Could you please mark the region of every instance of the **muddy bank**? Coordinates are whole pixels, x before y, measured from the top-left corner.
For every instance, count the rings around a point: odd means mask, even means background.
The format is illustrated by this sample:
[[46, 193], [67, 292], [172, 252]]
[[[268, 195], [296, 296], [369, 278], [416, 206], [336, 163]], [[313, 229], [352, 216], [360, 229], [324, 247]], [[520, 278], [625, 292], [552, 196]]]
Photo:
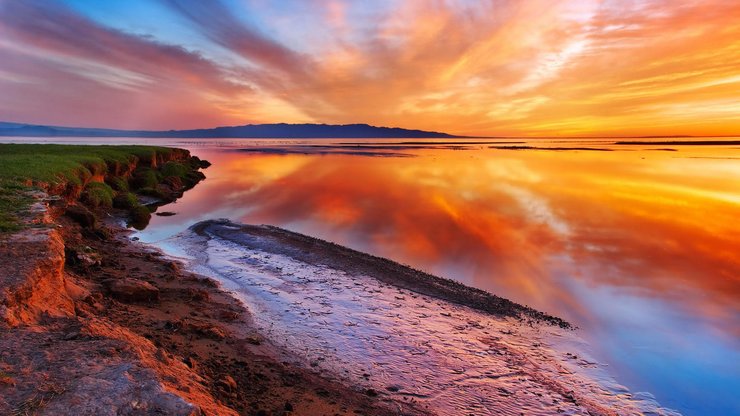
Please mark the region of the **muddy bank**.
[[362, 274], [372, 276], [379, 281], [418, 293], [466, 306], [491, 314], [525, 320], [542, 321], [565, 328], [572, 328], [569, 323], [561, 319], [521, 305], [479, 289], [464, 285], [456, 281], [435, 276], [385, 258], [375, 256], [319, 239], [276, 227], [235, 224], [219, 221], [204, 221], [190, 228], [198, 235], [210, 234], [231, 241], [236, 241], [248, 249], [258, 249], [264, 252], [285, 255], [308, 264], [323, 264], [350, 274]]
[[[34, 290], [46, 304], [27, 302], [43, 309], [35, 319], [29, 318], [15, 326], [3, 326], [0, 347], [0, 369], [6, 376], [0, 383], [0, 414], [157, 414], [217, 415], [240, 414], [359, 414], [378, 415], [389, 413], [362, 392], [351, 390], [276, 360], [269, 343], [251, 329], [251, 317], [240, 303], [217, 288], [213, 281], [185, 272], [157, 252], [129, 242], [123, 229], [107, 226], [111, 238], [90, 238], [87, 231], [67, 218], [60, 218], [56, 224], [63, 227], [55, 232], [52, 265], [64, 267], [57, 273], [41, 265]], [[29, 247], [16, 246], [17, 251], [3, 250], [2, 263]], [[59, 285], [76, 289], [59, 291]]]
[[[161, 202], [175, 200], [189, 186], [161, 173], [159, 160], [156, 166], [128, 167], [119, 175], [89, 177], [77, 195], [62, 193], [58, 199], [39, 192], [34, 228], [3, 238], [0, 248], [0, 332], [0, 414], [220, 415], [483, 414], [670, 414], [647, 395], [633, 394], [609, 377], [604, 367], [577, 348], [562, 347], [576, 341], [566, 322], [498, 297], [379, 258], [275, 227], [247, 226], [221, 221], [204, 222], [170, 242], [187, 254], [187, 269], [151, 248], [129, 240], [121, 224], [132, 215], [128, 209], [96, 204], [82, 196], [87, 185], [101, 181], [115, 187], [119, 179]], [[217, 279], [229, 293], [208, 277]]]
[[[129, 207], [113, 204], [98, 204], [83, 196], [91, 183], [104, 183], [109, 187], [126, 186], [126, 195], [132, 190], [142, 191], [158, 205], [175, 200], [204, 176], [195, 172], [204, 164], [184, 152], [173, 152], [174, 158], [153, 158], [110, 170], [108, 175], [86, 176], [80, 181], [52, 184], [33, 183], [48, 192], [37, 191], [22, 232], [0, 235], [0, 414], [5, 415], [162, 415], [224, 415], [351, 414], [380, 415], [396, 413], [370, 392], [354, 390], [277, 359], [274, 346], [252, 329], [253, 318], [237, 300], [222, 291], [214, 281], [185, 271], [157, 251], [131, 241], [122, 223], [133, 220]], [[403, 413], [420, 413], [407, 405]], [[184, 163], [170, 164], [174, 159]]]
[[190, 269], [217, 279], [252, 311], [255, 331], [278, 346], [284, 360], [326, 378], [372, 392], [398, 406], [409, 404], [436, 415], [482, 414], [595, 415], [640, 414], [674, 415], [672, 411], [660, 407], [649, 394], [633, 393], [610, 377], [606, 367], [588, 355], [588, 348], [563, 321], [472, 288], [414, 270], [399, 264], [275, 227], [242, 225], [223, 220], [202, 222], [162, 244], [164, 248], [184, 257]]

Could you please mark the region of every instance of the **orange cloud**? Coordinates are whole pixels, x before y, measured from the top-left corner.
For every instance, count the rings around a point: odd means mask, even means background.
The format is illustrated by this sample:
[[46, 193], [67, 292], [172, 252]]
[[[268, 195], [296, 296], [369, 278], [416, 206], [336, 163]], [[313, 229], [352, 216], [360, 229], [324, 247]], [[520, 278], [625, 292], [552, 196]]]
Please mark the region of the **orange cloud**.
[[[729, 0], [656, 1], [550, 0], [504, 1], [412, 1], [390, 4], [336, 1], [289, 5], [240, 3], [246, 10], [234, 10], [217, 1], [207, 3], [162, 0], [170, 14], [162, 19], [182, 22], [203, 41], [198, 51], [158, 41], [155, 37], [130, 34], [89, 19], [65, 7], [34, 2], [6, 2], [0, 9], [1, 54], [0, 90], [24, 106], [1, 103], [0, 109], [14, 120], [58, 120], [76, 124], [127, 127], [176, 128], [257, 122], [286, 122], [367, 123], [485, 135], [723, 135], [740, 133], [740, 97], [740, 74], [736, 63], [740, 57], [740, 3]], [[43, 83], [76, 85], [77, 95], [53, 91], [52, 103], [43, 103]], [[103, 114], [115, 108], [138, 108], [125, 121]], [[110, 102], [103, 112], [94, 110], [91, 102]], [[48, 68], [44, 74], [29, 68], [35, 64]], [[243, 16], [256, 15], [260, 25]], [[183, 44], [192, 44], [180, 34]]]

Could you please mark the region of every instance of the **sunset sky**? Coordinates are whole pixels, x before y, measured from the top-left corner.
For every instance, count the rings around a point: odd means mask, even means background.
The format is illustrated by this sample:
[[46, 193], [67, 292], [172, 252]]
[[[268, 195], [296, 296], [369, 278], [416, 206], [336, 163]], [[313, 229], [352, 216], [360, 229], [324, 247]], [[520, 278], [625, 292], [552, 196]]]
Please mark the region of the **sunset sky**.
[[148, 129], [174, 129], [277, 122], [360, 123], [444, 131], [459, 134], [506, 135], [740, 135], [740, 0], [496, 0], [402, 1], [238, 0], [204, 1], [166, 0], [66, 1], [0, 0], [0, 121], [73, 126]]

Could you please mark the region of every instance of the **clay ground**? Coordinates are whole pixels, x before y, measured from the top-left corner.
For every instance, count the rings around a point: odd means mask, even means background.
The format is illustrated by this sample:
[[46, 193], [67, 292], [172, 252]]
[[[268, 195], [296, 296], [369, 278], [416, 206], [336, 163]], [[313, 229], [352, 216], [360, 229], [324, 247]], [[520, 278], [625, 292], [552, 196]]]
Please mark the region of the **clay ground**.
[[[182, 271], [177, 263], [171, 262], [155, 251], [128, 239], [124, 228], [107, 226], [94, 232], [63, 216], [56, 221], [65, 246], [66, 258], [64, 272], [67, 288], [74, 287], [74, 316], [45, 316], [35, 325], [25, 325], [9, 330], [0, 342], [0, 394], [5, 410], [15, 415], [30, 414], [49, 414], [54, 409], [65, 409], [65, 400], [86, 400], [79, 392], [80, 383], [87, 383], [84, 367], [97, 373], [133, 361], [146, 370], [153, 370], [155, 379], [164, 385], [166, 390], [197, 406], [193, 414], [295, 415], [350, 415], [419, 414], [415, 409], [393, 409], [374, 391], [356, 391], [279, 361], [274, 348], [250, 330], [250, 314], [233, 298], [219, 289], [214, 281]], [[112, 293], [111, 282], [126, 279], [151, 284], [155, 298], [127, 297], [125, 290]]]

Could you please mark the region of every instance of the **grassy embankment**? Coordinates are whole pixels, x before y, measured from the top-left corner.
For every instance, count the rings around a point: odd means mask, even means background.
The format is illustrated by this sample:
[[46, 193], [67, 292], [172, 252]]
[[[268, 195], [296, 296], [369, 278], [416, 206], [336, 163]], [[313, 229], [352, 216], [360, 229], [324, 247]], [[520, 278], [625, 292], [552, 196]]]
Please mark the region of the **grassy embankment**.
[[150, 211], [140, 204], [135, 194], [163, 197], [162, 183], [173, 189], [192, 186], [200, 179], [196, 171], [201, 160], [189, 157], [185, 150], [151, 146], [103, 146], [36, 144], [0, 144], [0, 232], [10, 232], [23, 229], [22, 216], [33, 201], [27, 192], [36, 189], [41, 189], [51, 194], [79, 200], [91, 209], [104, 209], [114, 207], [128, 210], [133, 221], [149, 219]]

